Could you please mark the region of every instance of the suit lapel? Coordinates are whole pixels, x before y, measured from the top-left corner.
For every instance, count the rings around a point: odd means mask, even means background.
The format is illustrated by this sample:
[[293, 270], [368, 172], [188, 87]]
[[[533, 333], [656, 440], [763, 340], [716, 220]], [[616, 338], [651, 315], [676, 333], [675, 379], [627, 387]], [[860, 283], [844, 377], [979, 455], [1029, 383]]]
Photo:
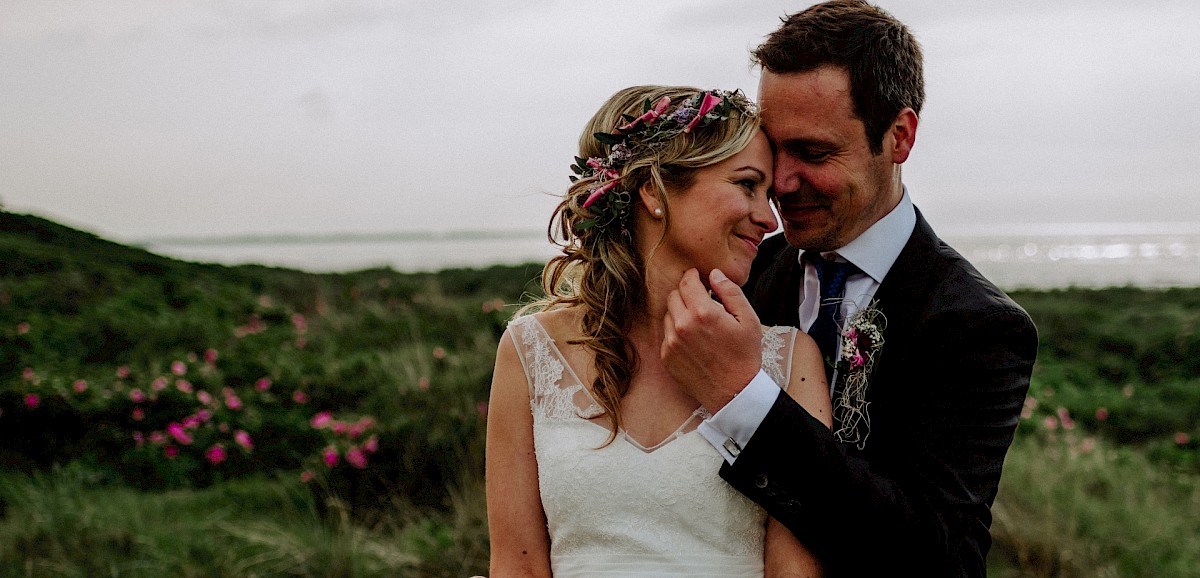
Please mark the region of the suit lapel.
[[747, 286], [752, 288], [748, 293], [751, 302], [763, 325], [799, 326], [799, 297], [804, 271], [799, 261], [799, 250], [787, 245], [783, 235], [778, 235], [763, 243], [766, 249], [754, 263]]
[[930, 298], [930, 278], [929, 269], [939, 240], [917, 209], [917, 221], [912, 234], [873, 297], [888, 321], [884, 333], [885, 343], [880, 353], [879, 365], [875, 368], [877, 374], [888, 365], [890, 354], [906, 345], [902, 340], [911, 338], [920, 313], [923, 309], [921, 302]]

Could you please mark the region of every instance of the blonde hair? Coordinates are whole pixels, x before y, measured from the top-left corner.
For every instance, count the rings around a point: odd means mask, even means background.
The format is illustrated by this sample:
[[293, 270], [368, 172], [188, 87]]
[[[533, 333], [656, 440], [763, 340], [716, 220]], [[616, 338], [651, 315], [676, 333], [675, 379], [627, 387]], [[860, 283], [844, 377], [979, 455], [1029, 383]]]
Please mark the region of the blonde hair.
[[[734, 100], [727, 119], [715, 121], [651, 147], [635, 147], [633, 156], [620, 168], [620, 190], [628, 192], [631, 205], [622, 223], [610, 223], [620, 231], [598, 227], [582, 228], [579, 223], [597, 216], [591, 209], [582, 207], [597, 182], [595, 176], [578, 180], [570, 186], [552, 216], [547, 233], [551, 242], [561, 247], [561, 254], [549, 260], [542, 273], [542, 287], [547, 296], [519, 310], [518, 315], [537, 310], [550, 310], [575, 306], [582, 308], [581, 329], [583, 337], [570, 343], [581, 344], [594, 353], [597, 375], [591, 387], [595, 398], [610, 419], [610, 435], [605, 445], [612, 443], [621, 424], [620, 400], [627, 391], [638, 362], [627, 336], [635, 317], [645, 311], [646, 295], [644, 268], [633, 226], [633, 216], [642, 202], [638, 191], [649, 182], [663, 207], [664, 238], [670, 226], [670, 196], [691, 186], [695, 170], [723, 161], [744, 149], [759, 132], [760, 122], [755, 106], [738, 92], [725, 96]], [[586, 125], [579, 141], [579, 158], [608, 157], [613, 147], [594, 138], [595, 133], [611, 133], [630, 118], [640, 116], [647, 101], [653, 103], [666, 96], [672, 100], [664, 118], [702, 91], [693, 87], [649, 86], [629, 87], [612, 95]]]

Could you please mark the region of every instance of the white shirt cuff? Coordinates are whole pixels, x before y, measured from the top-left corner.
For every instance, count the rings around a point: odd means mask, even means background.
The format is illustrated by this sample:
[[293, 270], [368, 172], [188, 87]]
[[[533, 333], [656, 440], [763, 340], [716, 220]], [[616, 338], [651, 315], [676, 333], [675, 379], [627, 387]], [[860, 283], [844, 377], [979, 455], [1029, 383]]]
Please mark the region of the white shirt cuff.
[[777, 399], [782, 390], [765, 371], [760, 370], [747, 386], [717, 413], [702, 422], [697, 428], [701, 434], [725, 459], [728, 463], [733, 464], [741, 450], [749, 441]]

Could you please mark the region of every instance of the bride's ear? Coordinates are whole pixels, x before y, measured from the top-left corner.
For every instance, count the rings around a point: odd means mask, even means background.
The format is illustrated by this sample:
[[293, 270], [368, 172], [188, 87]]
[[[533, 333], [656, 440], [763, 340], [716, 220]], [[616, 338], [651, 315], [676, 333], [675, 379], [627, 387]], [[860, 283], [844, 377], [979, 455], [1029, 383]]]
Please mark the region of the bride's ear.
[[665, 210], [661, 191], [652, 180], [648, 180], [639, 187], [638, 192], [641, 201], [647, 212], [657, 219], [661, 219]]

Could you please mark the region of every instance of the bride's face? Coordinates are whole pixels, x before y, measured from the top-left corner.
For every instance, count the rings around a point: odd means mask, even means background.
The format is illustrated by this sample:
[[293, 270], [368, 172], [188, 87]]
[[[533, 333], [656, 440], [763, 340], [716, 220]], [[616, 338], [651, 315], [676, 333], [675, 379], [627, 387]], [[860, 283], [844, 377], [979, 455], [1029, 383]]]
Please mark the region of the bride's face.
[[667, 258], [676, 262], [680, 273], [690, 268], [697, 268], [705, 280], [709, 271], [717, 267], [740, 286], [747, 280], [752, 262], [765, 235], [775, 230], [778, 225], [770, 204], [772, 177], [772, 153], [765, 135], [759, 132], [746, 148], [722, 162], [698, 169], [690, 186], [672, 195], [670, 203], [670, 227], [662, 246], [658, 248], [653, 259]]

